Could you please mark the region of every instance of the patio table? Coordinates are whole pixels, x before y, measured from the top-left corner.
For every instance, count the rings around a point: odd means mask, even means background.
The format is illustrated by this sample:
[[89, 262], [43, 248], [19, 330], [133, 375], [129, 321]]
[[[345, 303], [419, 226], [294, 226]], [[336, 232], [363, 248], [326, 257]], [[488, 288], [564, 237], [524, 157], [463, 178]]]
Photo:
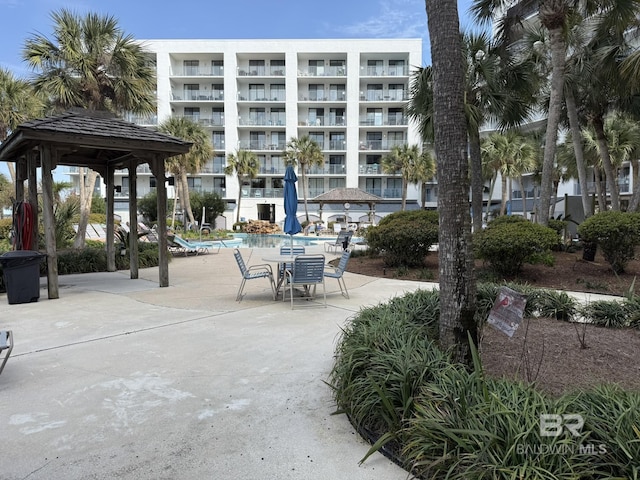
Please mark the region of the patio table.
[[280, 290], [280, 289], [286, 277], [286, 268], [279, 268], [284, 264], [291, 264], [294, 262], [297, 255], [285, 254], [273, 253], [275, 254], [269, 254], [263, 255], [261, 259], [266, 262], [273, 263], [278, 263], [278, 281], [276, 287], [276, 298]]

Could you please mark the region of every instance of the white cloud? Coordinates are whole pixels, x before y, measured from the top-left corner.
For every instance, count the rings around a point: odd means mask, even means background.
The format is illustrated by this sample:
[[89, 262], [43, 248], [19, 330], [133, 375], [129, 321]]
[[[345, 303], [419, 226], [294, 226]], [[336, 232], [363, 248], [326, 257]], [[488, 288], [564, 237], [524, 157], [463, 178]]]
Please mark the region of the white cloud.
[[348, 37], [383, 38], [416, 38], [428, 36], [427, 25], [424, 0], [382, 0], [378, 2], [379, 8], [368, 18], [353, 24], [336, 27]]

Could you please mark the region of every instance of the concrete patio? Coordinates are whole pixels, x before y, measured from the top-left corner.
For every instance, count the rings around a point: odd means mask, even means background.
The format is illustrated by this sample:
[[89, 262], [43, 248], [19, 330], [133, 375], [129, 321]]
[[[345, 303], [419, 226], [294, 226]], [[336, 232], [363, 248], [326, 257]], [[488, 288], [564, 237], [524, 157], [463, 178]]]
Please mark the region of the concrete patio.
[[[60, 299], [48, 301], [44, 278], [39, 302], [9, 306], [5, 294], [0, 294], [0, 329], [13, 329], [16, 345], [0, 379], [0, 479], [204, 479], [406, 479], [407, 473], [379, 454], [358, 465], [369, 447], [355, 432], [344, 415], [333, 415], [335, 408], [327, 381], [340, 328], [363, 306], [373, 305], [428, 284], [344, 274], [351, 298], [341, 297], [336, 280], [327, 279], [328, 306], [291, 310], [288, 302], [273, 301], [267, 280], [248, 281], [242, 303], [234, 301], [241, 277], [230, 248], [215, 254], [173, 259], [169, 266], [170, 287], [159, 289], [157, 268], [140, 270], [140, 279], [130, 280], [128, 272], [60, 276]], [[263, 249], [242, 249], [247, 264], [262, 263]]]

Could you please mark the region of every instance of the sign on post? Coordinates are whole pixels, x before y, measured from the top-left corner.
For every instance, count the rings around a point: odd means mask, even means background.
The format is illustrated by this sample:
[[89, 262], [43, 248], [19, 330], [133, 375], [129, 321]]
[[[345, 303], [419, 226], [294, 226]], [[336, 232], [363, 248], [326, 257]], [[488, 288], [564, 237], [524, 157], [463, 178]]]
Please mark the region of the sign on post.
[[526, 302], [525, 296], [507, 287], [501, 287], [489, 315], [487, 322], [510, 337], [512, 337], [522, 321]]

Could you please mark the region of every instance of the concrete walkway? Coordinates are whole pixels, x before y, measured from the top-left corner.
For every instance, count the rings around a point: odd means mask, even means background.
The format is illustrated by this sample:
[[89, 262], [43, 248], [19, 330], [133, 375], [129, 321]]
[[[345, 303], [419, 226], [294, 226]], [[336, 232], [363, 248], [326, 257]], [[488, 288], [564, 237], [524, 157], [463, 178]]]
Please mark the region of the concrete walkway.
[[[48, 301], [44, 282], [38, 303], [8, 305], [5, 294], [0, 294], [0, 329], [13, 329], [16, 346], [0, 378], [0, 478], [5, 479], [248, 479], [329, 479], [405, 480], [408, 474], [378, 454], [358, 465], [369, 447], [355, 432], [344, 415], [333, 415], [335, 408], [326, 380], [332, 367], [335, 344], [346, 321], [363, 306], [373, 305], [418, 288], [432, 287], [421, 283], [345, 274], [351, 299], [341, 297], [336, 280], [327, 279], [329, 306], [291, 310], [288, 302], [272, 301], [267, 280], [248, 281], [244, 301], [234, 302], [241, 276], [230, 249], [220, 249], [220, 253], [172, 260], [169, 267], [170, 287], [159, 289], [157, 268], [140, 270], [140, 279], [130, 280], [128, 272], [60, 276], [60, 299]], [[243, 249], [243, 255], [249, 264], [261, 263], [262, 249]]]

